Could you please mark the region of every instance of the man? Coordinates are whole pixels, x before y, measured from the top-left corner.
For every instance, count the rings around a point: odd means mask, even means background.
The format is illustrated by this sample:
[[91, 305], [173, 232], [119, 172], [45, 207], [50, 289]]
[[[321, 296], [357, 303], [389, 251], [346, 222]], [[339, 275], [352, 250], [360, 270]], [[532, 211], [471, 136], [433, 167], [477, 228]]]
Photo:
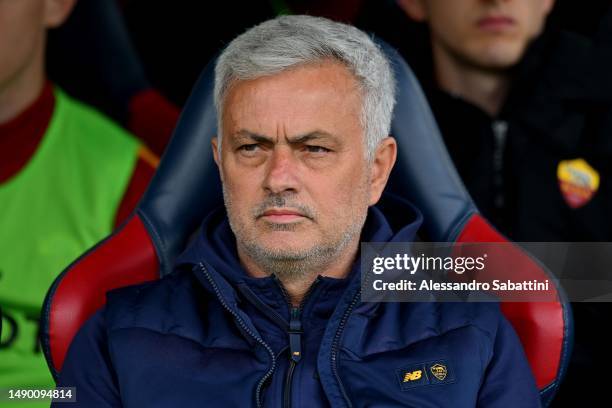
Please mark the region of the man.
[[75, 0], [0, 0], [0, 305], [3, 311], [0, 345], [0, 388], [49, 388], [55, 386], [38, 343], [38, 319], [45, 294], [56, 276], [78, 256], [112, 231], [113, 227], [125, 219], [137, 202], [154, 170], [154, 158], [131, 136], [100, 114], [74, 100], [46, 80], [44, 65], [46, 30], [61, 24], [70, 12]]
[[[612, 203], [612, 138], [612, 85], [610, 51], [574, 34], [544, 30], [545, 20], [553, 5], [554, 0], [398, 0], [398, 4], [414, 20], [426, 23], [430, 33], [432, 73], [418, 72], [450, 153], [468, 189], [482, 212], [504, 233], [518, 241], [612, 241], [612, 218], [608, 216]], [[604, 378], [586, 378], [583, 374], [610, 364], [609, 338], [601, 333], [600, 326], [612, 312], [609, 304], [573, 304], [576, 327], [574, 351], [568, 374], [557, 401], [574, 401], [571, 405], [600, 401], [607, 391]], [[610, 280], [608, 276], [588, 278]], [[592, 391], [586, 394], [582, 391], [587, 387]]]
[[217, 60], [215, 92], [219, 134], [212, 141], [213, 154], [221, 175], [225, 205], [205, 218], [201, 233], [179, 259], [175, 272], [160, 281], [110, 292], [106, 306], [88, 321], [74, 339], [61, 372], [59, 385], [77, 387], [77, 405], [91, 407], [124, 406], [449, 406], [539, 406], [539, 398], [530, 369], [515, 333], [494, 304], [368, 303], [360, 302], [359, 241], [404, 242], [413, 240], [422, 218], [411, 205], [396, 197], [383, 198], [396, 219], [392, 224], [375, 204], [379, 201], [396, 157], [396, 142], [388, 136], [394, 102], [394, 82], [388, 61], [367, 35], [352, 27], [320, 18], [288, 15], [258, 25], [232, 41]]
[[519, 241], [612, 241], [612, 222], [607, 215], [612, 196], [608, 179], [610, 173], [612, 110], [610, 59], [603, 51], [582, 38], [568, 33], [543, 32], [545, 20], [553, 5], [554, 0], [461, 0], [450, 2], [442, 0], [398, 0], [398, 4], [415, 20], [426, 22], [430, 33], [433, 77], [423, 71], [419, 75], [451, 155], [467, 187], [480, 209], [502, 232]]

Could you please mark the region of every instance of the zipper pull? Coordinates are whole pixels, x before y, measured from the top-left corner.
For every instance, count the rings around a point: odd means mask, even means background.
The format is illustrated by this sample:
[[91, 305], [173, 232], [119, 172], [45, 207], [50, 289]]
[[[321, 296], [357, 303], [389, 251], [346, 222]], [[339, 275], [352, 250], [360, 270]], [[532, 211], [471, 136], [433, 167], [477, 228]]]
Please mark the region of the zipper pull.
[[291, 317], [290, 321], [288, 335], [289, 333], [290, 353], [290, 359], [297, 364], [300, 361], [302, 352], [301, 347], [301, 340], [302, 330], [300, 318], [300, 309], [294, 306], [291, 310]]
[[492, 129], [494, 137], [493, 167], [494, 177], [493, 181], [495, 190], [494, 199], [494, 204], [497, 209], [503, 208], [505, 203], [504, 184], [503, 174], [504, 166], [504, 154], [506, 146], [508, 127], [508, 122], [503, 120], [495, 120], [492, 124]]

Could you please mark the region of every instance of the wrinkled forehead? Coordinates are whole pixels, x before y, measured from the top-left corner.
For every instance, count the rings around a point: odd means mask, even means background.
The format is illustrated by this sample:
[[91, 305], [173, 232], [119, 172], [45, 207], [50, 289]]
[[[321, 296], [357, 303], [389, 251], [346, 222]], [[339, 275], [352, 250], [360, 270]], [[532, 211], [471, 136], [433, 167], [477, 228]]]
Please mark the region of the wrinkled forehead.
[[237, 88], [241, 90], [258, 87], [277, 88], [282, 93], [291, 95], [300, 90], [306, 84], [319, 84], [348, 93], [362, 92], [361, 82], [346, 63], [336, 59], [327, 58], [305, 63], [300, 63], [274, 73], [263, 74], [245, 78], [230, 76], [226, 87], [220, 97], [223, 98], [221, 108], [225, 109], [229, 95]]
[[223, 135], [234, 134], [244, 129], [256, 134], [261, 134], [270, 136], [283, 134], [297, 136], [315, 132], [333, 134], [360, 133], [361, 124], [362, 95], [357, 79], [344, 65], [325, 61], [324, 63], [304, 65], [273, 75], [234, 82], [227, 92], [223, 107], [222, 129]]

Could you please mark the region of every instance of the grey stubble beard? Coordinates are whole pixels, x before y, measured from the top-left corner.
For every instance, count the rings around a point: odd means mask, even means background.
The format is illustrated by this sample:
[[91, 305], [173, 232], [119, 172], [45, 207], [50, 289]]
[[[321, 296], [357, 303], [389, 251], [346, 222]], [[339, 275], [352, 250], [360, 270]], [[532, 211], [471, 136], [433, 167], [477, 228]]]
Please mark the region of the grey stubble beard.
[[[246, 229], [231, 216], [233, 205], [231, 198], [223, 184], [223, 194], [229, 222], [237, 241], [237, 246], [241, 247], [254, 263], [266, 273], [276, 275], [282, 282], [300, 282], [322, 273], [345, 251], [350, 243], [354, 241], [355, 237], [359, 237], [364, 224], [367, 212], [353, 222], [344, 230], [339, 238], [304, 250], [293, 250], [286, 248], [273, 250], [260, 245], [254, 237], [249, 237]], [[256, 218], [268, 208], [272, 206], [280, 208], [287, 205], [287, 197], [280, 195], [275, 195], [268, 198], [254, 209], [250, 215]], [[291, 203], [291, 207], [297, 208], [311, 220], [306, 222], [314, 222], [318, 216], [309, 208]], [[274, 224], [270, 223], [269, 227], [275, 230], [284, 231], [291, 231], [299, 227], [295, 224]]]

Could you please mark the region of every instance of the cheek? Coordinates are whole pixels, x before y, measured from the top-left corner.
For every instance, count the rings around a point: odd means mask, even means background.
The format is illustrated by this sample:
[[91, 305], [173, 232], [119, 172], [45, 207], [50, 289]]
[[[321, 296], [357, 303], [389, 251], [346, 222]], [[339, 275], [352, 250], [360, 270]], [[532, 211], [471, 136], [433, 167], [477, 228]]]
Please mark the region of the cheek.
[[226, 173], [223, 179], [224, 179], [223, 186], [226, 197], [226, 205], [229, 204], [234, 215], [241, 216], [248, 212], [248, 208], [250, 203], [251, 192], [253, 183], [249, 183], [247, 178], [241, 177], [234, 177]]
[[[458, 3], [445, 1], [441, 2], [436, 2], [431, 9], [430, 18], [430, 25], [435, 32], [447, 42], [459, 42], [471, 31], [472, 19], [466, 12], [467, 7]], [[457, 7], [452, 7], [453, 4]]]
[[21, 11], [18, 13], [4, 13], [4, 11], [0, 6], [0, 82], [13, 76], [17, 70], [22, 69], [32, 57], [37, 47], [41, 47], [44, 34], [40, 20], [41, 17], [34, 12], [28, 11]]
[[226, 188], [232, 198], [234, 206], [243, 207], [247, 207], [251, 198], [252, 194], [249, 183], [245, 183], [245, 182], [241, 180], [239, 181], [235, 181], [231, 183], [227, 183]]
[[469, 49], [482, 38], [479, 34], [475, 32], [468, 22], [460, 19], [461, 18], [447, 18], [444, 16], [439, 16], [436, 21], [432, 21], [432, 33], [436, 42], [460, 54], [469, 53]]
[[541, 7], [536, 10], [532, 9], [531, 10], [527, 10], [524, 12], [529, 14], [529, 17], [525, 19], [525, 36], [528, 41], [540, 34], [543, 29], [545, 22], [546, 17]]
[[321, 197], [329, 197], [325, 202], [325, 209], [321, 208], [325, 213], [330, 214], [330, 218], [340, 219], [353, 218], [356, 211], [361, 211], [368, 206], [367, 186], [365, 175], [357, 170], [346, 172], [344, 177], [339, 177], [332, 182], [326, 183], [324, 189], [320, 184], [318, 190]]

